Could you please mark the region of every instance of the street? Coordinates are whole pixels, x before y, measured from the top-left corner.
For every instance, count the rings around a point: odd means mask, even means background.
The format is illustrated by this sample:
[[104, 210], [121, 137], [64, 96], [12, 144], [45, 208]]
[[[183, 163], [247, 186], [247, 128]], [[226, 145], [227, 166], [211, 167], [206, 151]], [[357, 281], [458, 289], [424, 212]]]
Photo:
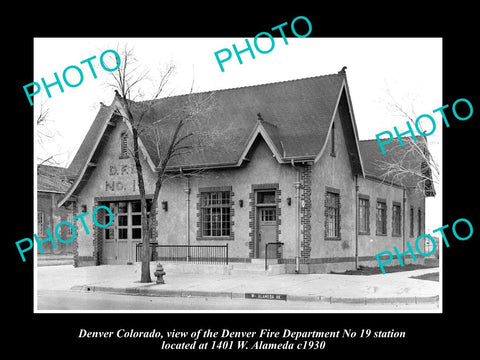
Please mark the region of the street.
[[125, 295], [97, 292], [86, 292], [63, 290], [38, 290], [37, 303], [38, 310], [57, 310], [61, 311], [68, 310], [106, 310], [110, 311], [123, 310], [129, 311], [134, 310], [165, 310], [169, 311], [173, 310], [200, 311], [206, 310], [219, 311], [229, 310], [248, 311], [254, 310], [261, 311], [295, 311], [344, 310], [361, 311], [382, 310], [429, 311], [438, 309], [438, 304], [372, 304], [366, 305], [360, 304], [316, 302], [310, 301], [293, 301], [250, 299], [233, 299], [218, 297], [207, 298], [203, 297], [168, 297]]

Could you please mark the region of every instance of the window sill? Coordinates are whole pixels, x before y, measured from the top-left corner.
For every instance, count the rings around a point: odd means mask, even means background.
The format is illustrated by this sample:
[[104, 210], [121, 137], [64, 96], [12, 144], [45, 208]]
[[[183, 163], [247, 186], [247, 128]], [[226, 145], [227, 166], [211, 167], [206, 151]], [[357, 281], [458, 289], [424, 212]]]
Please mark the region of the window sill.
[[387, 236], [387, 234], [385, 233], [377, 233], [374, 235], [379, 236]]
[[234, 237], [232, 236], [224, 236], [220, 237], [197, 237], [196, 240], [199, 241], [233, 241], [234, 239]]
[[370, 234], [369, 230], [368, 232], [358, 232], [358, 235], [370, 235]]
[[324, 240], [329, 241], [340, 241], [341, 239], [341, 237], [325, 237]]

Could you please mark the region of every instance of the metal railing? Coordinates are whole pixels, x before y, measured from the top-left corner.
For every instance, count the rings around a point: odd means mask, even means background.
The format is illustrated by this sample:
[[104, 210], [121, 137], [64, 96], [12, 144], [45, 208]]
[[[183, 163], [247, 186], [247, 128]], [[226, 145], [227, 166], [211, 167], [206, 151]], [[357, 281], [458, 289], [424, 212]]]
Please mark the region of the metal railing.
[[265, 271], [269, 270], [268, 269], [268, 259], [275, 259], [279, 260], [283, 258], [283, 247], [284, 243], [280, 242], [270, 242], [265, 244]]
[[[222, 245], [160, 245], [156, 243], [150, 243], [150, 261], [181, 262], [187, 262], [201, 264], [223, 264], [228, 265], [228, 244]], [[136, 246], [136, 261], [140, 261], [141, 257], [141, 252], [143, 248], [143, 243], [138, 243]]]

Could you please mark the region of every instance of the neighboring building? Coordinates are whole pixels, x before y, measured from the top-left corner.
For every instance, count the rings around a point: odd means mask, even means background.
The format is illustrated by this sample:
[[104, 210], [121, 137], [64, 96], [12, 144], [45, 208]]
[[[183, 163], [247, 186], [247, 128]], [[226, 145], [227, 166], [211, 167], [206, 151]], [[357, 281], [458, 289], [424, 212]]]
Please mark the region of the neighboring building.
[[[283, 261], [290, 272], [297, 270], [303, 273], [351, 270], [357, 265], [378, 265], [374, 255], [384, 250], [403, 249], [405, 241], [412, 241], [425, 231], [425, 197], [411, 189], [384, 179], [375, 169], [375, 159], [382, 156], [380, 148], [374, 149], [371, 141], [359, 142], [345, 71], [336, 74], [216, 91], [210, 111], [194, 124], [196, 136], [208, 139], [196, 151], [175, 157], [168, 165], [169, 172], [179, 176], [165, 183], [160, 194], [157, 212], [152, 215], [157, 223], [151, 240], [163, 244], [229, 244], [229, 260], [243, 262], [264, 257], [264, 243], [283, 242]], [[87, 235], [77, 223], [77, 238], [74, 258], [75, 266], [130, 263], [135, 261], [135, 245], [141, 241], [139, 197], [135, 167], [128, 151], [132, 141], [131, 129], [121, 115], [124, 110], [117, 94], [111, 106], [102, 106], [69, 168], [77, 177], [58, 205], [71, 204], [77, 214], [90, 211], [100, 205], [107, 205], [114, 214], [114, 224], [105, 229], [94, 226], [91, 217], [85, 217], [88, 229], [95, 229]], [[210, 92], [159, 99], [142, 120], [146, 125], [162, 118], [162, 131], [156, 135], [165, 147], [175, 122], [175, 116], [186, 103], [194, 98], [208, 98]], [[159, 161], [158, 150], [150, 130], [140, 135], [146, 186], [149, 197], [153, 193], [155, 177], [154, 172]], [[145, 108], [147, 103], [135, 103], [135, 109]], [[192, 175], [198, 169], [204, 171], [199, 175]]]
[[[67, 221], [72, 222], [73, 212], [73, 208], [71, 205], [58, 207], [57, 204], [63, 197], [72, 184], [75, 177], [70, 174], [66, 168], [47, 165], [37, 165], [37, 235], [40, 241], [48, 237], [46, 230], [48, 228], [54, 237], [55, 228], [60, 222]], [[56, 248], [53, 248], [51, 241], [47, 241], [42, 244], [42, 248], [45, 254], [73, 254], [73, 243], [65, 244], [55, 240]], [[61, 226], [59, 230], [62, 238], [66, 240], [72, 237], [71, 229], [67, 226]], [[39, 246], [37, 252], [41, 254]]]

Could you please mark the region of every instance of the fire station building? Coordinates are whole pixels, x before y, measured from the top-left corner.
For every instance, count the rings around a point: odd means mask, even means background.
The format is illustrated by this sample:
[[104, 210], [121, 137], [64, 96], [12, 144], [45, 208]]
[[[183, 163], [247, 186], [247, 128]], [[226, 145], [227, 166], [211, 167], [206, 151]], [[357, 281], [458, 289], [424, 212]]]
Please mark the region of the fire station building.
[[[198, 149], [174, 158], [168, 164], [168, 173], [174, 176], [163, 184], [158, 201], [157, 212], [149, 214], [156, 222], [151, 241], [163, 245], [228, 245], [229, 263], [248, 262], [265, 256], [265, 243], [281, 243], [281, 262], [288, 272], [319, 273], [352, 269], [359, 265], [376, 266], [375, 254], [395, 247], [402, 249], [407, 241], [414, 242], [417, 236], [425, 232], [425, 197], [434, 195], [432, 183], [426, 183], [424, 191], [418, 191], [416, 179], [411, 178], [400, 183], [382, 174], [377, 162], [388, 160], [393, 154], [382, 155], [376, 140], [359, 141], [345, 70], [334, 74], [253, 86], [249, 86], [159, 99], [144, 121], [148, 123], [164, 118], [166, 131], [157, 134], [157, 144], [146, 132], [139, 137], [148, 198], [153, 195], [156, 169], [160, 161], [158, 143], [166, 143], [174, 113], [193, 97], [213, 95], [214, 101], [207, 116], [199, 117], [196, 136], [206, 139]], [[81, 224], [75, 224], [78, 230], [74, 248], [75, 266], [134, 263], [136, 259], [135, 246], [142, 241], [140, 202], [135, 165], [128, 150], [132, 145], [131, 127], [124, 121], [122, 104], [117, 94], [110, 106], [102, 105], [86, 136], [68, 169], [76, 178], [57, 205], [72, 206], [75, 214], [90, 212], [99, 205], [109, 206], [115, 219], [107, 229], [94, 226], [91, 217], [85, 217], [90, 233], [86, 234]]]

